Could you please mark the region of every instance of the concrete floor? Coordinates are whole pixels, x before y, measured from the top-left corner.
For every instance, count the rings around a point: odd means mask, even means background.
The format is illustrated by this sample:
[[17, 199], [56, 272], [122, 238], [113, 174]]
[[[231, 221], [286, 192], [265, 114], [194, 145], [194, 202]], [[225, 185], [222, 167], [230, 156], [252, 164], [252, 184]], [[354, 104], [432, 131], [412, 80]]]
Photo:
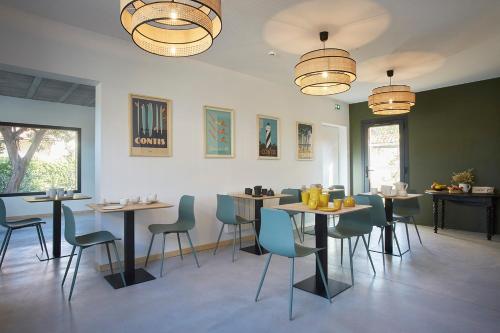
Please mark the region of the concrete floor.
[[[70, 283], [61, 291], [60, 284], [67, 260], [39, 262], [34, 255], [39, 249], [34, 229], [14, 233], [0, 276], [0, 332], [243, 332], [498, 332], [500, 325], [500, 245], [498, 238], [488, 243], [481, 234], [447, 230], [435, 236], [430, 228], [420, 227], [424, 245], [420, 246], [415, 234], [411, 230], [412, 251], [402, 259], [387, 256], [385, 273], [382, 267], [381, 254], [373, 254], [377, 275], [373, 276], [364, 251], [358, 250], [354, 259], [355, 279], [356, 285], [333, 299], [333, 304], [329, 304], [326, 300], [296, 289], [294, 296], [294, 320], [290, 322], [287, 313], [289, 267], [287, 258], [273, 258], [258, 304], [253, 301], [265, 258], [241, 252], [236, 263], [231, 263], [231, 248], [224, 248], [215, 257], [209, 252], [199, 253], [201, 268], [196, 268], [193, 257], [189, 254], [182, 262], [179, 257], [166, 260], [166, 275], [153, 281], [117, 290], [112, 289], [94, 268], [91, 254], [84, 255], [71, 305], [67, 301]], [[340, 267], [340, 247], [338, 242], [330, 240], [330, 278], [350, 282], [347, 254], [344, 261], [344, 267]], [[314, 273], [314, 257], [296, 260], [296, 282]], [[148, 270], [159, 277], [159, 262], [153, 262]], [[51, 229], [46, 225], [46, 239], [51, 240]], [[306, 243], [313, 246], [315, 238], [306, 236]], [[84, 230], [92, 223], [78, 223]], [[405, 237], [400, 235], [402, 247], [406, 247]], [[90, 217], [78, 217], [79, 222], [84, 222]], [[62, 251], [70, 251], [67, 244]]]

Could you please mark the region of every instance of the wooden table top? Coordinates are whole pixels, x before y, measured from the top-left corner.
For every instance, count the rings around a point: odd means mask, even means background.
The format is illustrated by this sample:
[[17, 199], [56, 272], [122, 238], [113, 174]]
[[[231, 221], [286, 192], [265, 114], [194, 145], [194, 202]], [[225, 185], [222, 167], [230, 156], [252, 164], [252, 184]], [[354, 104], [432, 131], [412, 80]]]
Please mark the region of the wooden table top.
[[175, 206], [167, 203], [159, 202], [148, 204], [140, 204], [142, 203], [134, 204], [128, 204], [118, 209], [103, 209], [103, 207], [108, 206], [113, 206], [118, 204], [88, 204], [87, 206], [92, 209], [98, 212], [103, 213], [121, 212], [141, 210], [145, 210], [165, 208], [170, 208]]
[[259, 197], [255, 197], [252, 195], [250, 195], [242, 193], [231, 193], [228, 195], [235, 198], [244, 199], [257, 201], [264, 200], [273, 199], [277, 199], [285, 197], [289, 197], [293, 195], [287, 194], [276, 194], [272, 196], [267, 196], [269, 195]]
[[450, 193], [446, 190], [441, 191], [431, 190], [427, 190], [426, 189], [425, 194], [436, 195], [445, 195], [450, 196], [465, 197], [469, 196], [474, 197], [495, 197], [499, 196], [499, 194], [491, 193]]
[[[340, 210], [332, 212], [323, 211], [315, 209], [311, 209], [306, 205], [302, 203], [293, 203], [291, 204], [277, 205], [270, 208], [291, 211], [317, 214], [326, 215], [340, 215], [371, 208], [371, 205], [357, 205], [354, 207], [342, 207]], [[331, 204], [328, 206], [332, 206]]]
[[72, 197], [65, 197], [57, 198], [59, 197], [53, 198], [45, 197], [41, 196], [39, 197], [35, 196], [23, 197], [24, 200], [29, 203], [47, 202], [60, 201], [82, 200], [84, 200], [92, 199], [92, 197], [90, 196], [79, 194], [74, 194], [74, 196]]
[[[398, 196], [400, 195], [393, 196], [389, 196], [385, 195], [380, 192], [379, 191], [378, 195], [384, 198], [395, 200], [406, 200], [415, 198], [423, 196], [423, 194], [412, 194], [410, 193], [406, 196]], [[365, 193], [360, 193], [363, 195], [373, 195], [369, 192]]]

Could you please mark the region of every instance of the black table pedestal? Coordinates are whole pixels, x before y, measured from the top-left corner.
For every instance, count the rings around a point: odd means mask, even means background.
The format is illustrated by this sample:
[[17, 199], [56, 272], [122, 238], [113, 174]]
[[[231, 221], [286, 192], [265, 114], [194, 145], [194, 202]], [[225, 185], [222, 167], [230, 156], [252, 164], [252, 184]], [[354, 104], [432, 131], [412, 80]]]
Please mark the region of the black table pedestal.
[[[256, 200], [254, 201], [255, 205], [255, 212], [254, 216], [255, 220], [255, 230], [258, 236], [259, 234], [260, 236], [261, 220], [261, 209], [263, 206], [263, 201], [261, 200]], [[258, 245], [257, 240], [256, 238], [253, 245], [247, 247], [241, 248], [241, 250], [249, 253], [257, 255], [261, 255]], [[262, 253], [267, 255], [268, 251], [261, 247]]]

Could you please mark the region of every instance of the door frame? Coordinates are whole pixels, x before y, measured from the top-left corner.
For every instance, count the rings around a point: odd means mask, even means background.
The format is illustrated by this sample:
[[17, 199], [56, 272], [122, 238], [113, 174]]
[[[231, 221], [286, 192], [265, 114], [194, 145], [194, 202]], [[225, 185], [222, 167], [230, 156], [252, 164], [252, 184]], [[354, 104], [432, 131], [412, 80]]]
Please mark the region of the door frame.
[[374, 126], [392, 125], [396, 124], [400, 125], [400, 181], [407, 183], [409, 183], [409, 143], [408, 118], [405, 114], [404, 116], [388, 116], [379, 118], [375, 118], [361, 121], [361, 141], [363, 182], [363, 188], [365, 192], [370, 191], [367, 172], [368, 164], [368, 128]]

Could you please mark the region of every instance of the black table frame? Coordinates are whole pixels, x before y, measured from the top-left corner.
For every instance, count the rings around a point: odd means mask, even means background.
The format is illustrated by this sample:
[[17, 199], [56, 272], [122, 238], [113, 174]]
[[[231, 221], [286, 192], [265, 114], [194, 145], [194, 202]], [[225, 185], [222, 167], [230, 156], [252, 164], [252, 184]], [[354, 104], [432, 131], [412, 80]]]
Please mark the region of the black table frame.
[[[259, 237], [260, 234], [261, 224], [261, 209], [263, 206], [263, 200], [254, 200], [255, 211], [254, 215], [255, 223], [255, 229], [256, 233]], [[261, 247], [262, 254], [259, 250], [259, 247], [256, 238], [253, 245], [241, 248], [241, 251], [244, 251], [252, 254], [259, 255], [267, 254], [269, 252], [268, 251]]]
[[61, 220], [62, 213], [61, 215], [62, 204], [61, 200], [52, 200], [53, 206], [53, 224], [52, 247], [52, 257], [48, 258], [43, 258], [37, 255], [37, 258], [41, 261], [45, 261], [57, 259], [71, 256], [68, 255], [61, 256], [61, 227], [62, 223]]
[[496, 202], [499, 196], [495, 194], [464, 194], [460, 193], [456, 194], [443, 192], [437, 192], [435, 193], [427, 193], [432, 196], [433, 204], [434, 233], [437, 233], [438, 229], [439, 215], [439, 204], [441, 201], [441, 229], [444, 229], [445, 225], [445, 213], [446, 201], [452, 202], [463, 205], [481, 207], [485, 208], [486, 216], [486, 236], [489, 241], [495, 233], [496, 213]]
[[156, 278], [143, 268], [136, 269], [135, 264], [135, 211], [132, 210], [128, 211], [124, 211], [124, 275], [126, 283], [124, 287], [119, 273], [112, 274], [105, 276], [105, 279], [116, 289], [153, 280]]

